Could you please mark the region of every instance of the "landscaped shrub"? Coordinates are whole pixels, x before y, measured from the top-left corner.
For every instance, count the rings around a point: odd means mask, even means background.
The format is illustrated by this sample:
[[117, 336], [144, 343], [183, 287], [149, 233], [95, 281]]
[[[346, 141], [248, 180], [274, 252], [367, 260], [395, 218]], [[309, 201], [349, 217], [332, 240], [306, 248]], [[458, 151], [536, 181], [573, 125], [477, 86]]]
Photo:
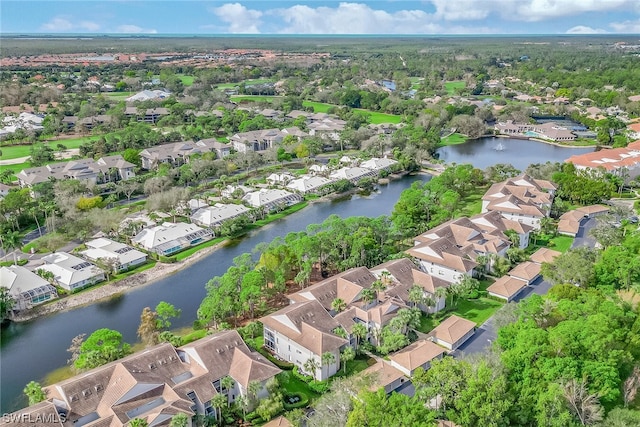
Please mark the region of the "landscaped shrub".
[[261, 349], [258, 349], [259, 353], [262, 355], [279, 368], [283, 370], [291, 370], [295, 367], [294, 366], [293, 364], [285, 361], [280, 360], [274, 357], [268, 351], [263, 348], [259, 348]]
[[467, 296], [468, 299], [475, 299], [479, 298], [480, 295], [478, 290], [474, 290], [470, 292], [469, 293]]
[[173, 263], [177, 262], [177, 258], [174, 256], [169, 257], [161, 255], [159, 255], [158, 258], [160, 262], [165, 263]]
[[308, 385], [311, 390], [319, 394], [323, 394], [326, 393], [329, 389], [329, 382], [327, 381], [318, 381], [314, 380], [308, 383]]
[[293, 374], [294, 376], [302, 381], [309, 383], [313, 380], [313, 377], [304, 373], [300, 372], [298, 366], [294, 366], [293, 370]]
[[[301, 392], [286, 394], [283, 397], [284, 403], [284, 407], [286, 410], [290, 410], [298, 408], [302, 408], [307, 406], [309, 402], [309, 398], [305, 394]], [[289, 403], [291, 398], [292, 399], [297, 397], [298, 399], [295, 403]]]

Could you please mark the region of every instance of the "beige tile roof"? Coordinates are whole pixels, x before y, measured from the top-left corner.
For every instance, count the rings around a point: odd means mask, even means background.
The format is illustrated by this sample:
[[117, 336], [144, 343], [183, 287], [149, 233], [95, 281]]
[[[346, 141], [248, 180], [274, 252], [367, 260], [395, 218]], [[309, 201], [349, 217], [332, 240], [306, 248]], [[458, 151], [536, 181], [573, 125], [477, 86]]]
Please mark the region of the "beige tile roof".
[[455, 315], [452, 315], [431, 331], [430, 335], [440, 340], [450, 344], [454, 344], [467, 334], [469, 332], [475, 329], [476, 325], [474, 322]]
[[[352, 302], [352, 298], [359, 293], [361, 289], [370, 287], [373, 282], [378, 279], [365, 267], [356, 267], [335, 275], [293, 294], [288, 295], [289, 299], [296, 302], [301, 302], [315, 300], [319, 302], [327, 311], [331, 310], [331, 305], [334, 299], [340, 297], [348, 303]], [[341, 290], [342, 296], [338, 296], [338, 283], [339, 279], [343, 279], [341, 282], [342, 285]], [[351, 285], [345, 283], [349, 281]], [[355, 289], [359, 289], [357, 293]]]
[[316, 354], [322, 354], [328, 351], [333, 351], [348, 342], [332, 333], [340, 325], [317, 300], [311, 301], [293, 304], [260, 319], [265, 326], [280, 333]]
[[466, 254], [459, 249], [455, 243], [445, 238], [441, 238], [429, 243], [424, 243], [417, 245], [405, 252], [416, 258], [454, 269], [460, 272], [467, 272], [473, 269], [478, 264], [470, 259]]
[[508, 273], [510, 276], [530, 281], [534, 279], [539, 276], [541, 269], [541, 265], [530, 261], [526, 261], [521, 263], [514, 268], [510, 271]]
[[445, 353], [445, 349], [430, 341], [425, 340], [421, 340], [413, 343], [402, 350], [390, 356], [390, 359], [411, 372], [415, 369], [429, 362]]
[[194, 391], [202, 403], [210, 400], [216, 393], [212, 382], [228, 375], [246, 387], [253, 380], [262, 381], [277, 374], [280, 370], [257, 353], [251, 352], [236, 331], [226, 331], [202, 339], [178, 349], [166, 342], [45, 388], [49, 398], [64, 402], [69, 409], [68, 420], [72, 423], [84, 416], [91, 416], [95, 413], [96, 419], [90, 426], [120, 426], [126, 424], [132, 416], [142, 417], [155, 425], [166, 425], [172, 416], [178, 413], [193, 414], [190, 408], [193, 403], [186, 394]]
[[585, 206], [577, 209], [578, 212], [582, 212], [586, 215], [590, 215], [607, 212], [611, 209], [607, 206], [601, 205], [591, 205], [589, 206]]
[[290, 427], [294, 426], [285, 418], [286, 417], [280, 416], [262, 425], [264, 426], [261, 427]]
[[236, 347], [234, 352], [232, 361], [229, 372], [229, 375], [246, 389], [252, 381], [256, 381], [261, 382], [270, 378], [282, 371], [279, 369], [257, 352], [252, 352]]
[[546, 248], [540, 248], [530, 256], [530, 260], [536, 263], [541, 264], [545, 262], [550, 263], [558, 256], [561, 255], [561, 252], [553, 250]]
[[572, 163], [577, 166], [592, 168], [603, 168], [609, 171], [612, 171], [622, 167], [633, 167], [640, 164], [640, 140], [629, 144], [623, 148], [618, 148], [606, 149], [594, 152], [586, 153], [569, 157], [565, 162]]
[[373, 380], [371, 390], [376, 390], [381, 387], [385, 387], [406, 376], [398, 369], [386, 362], [381, 360], [375, 364], [362, 371], [361, 375], [366, 376], [371, 376]]
[[528, 285], [525, 281], [506, 275], [496, 280], [494, 283], [487, 288], [487, 291], [491, 293], [496, 294], [505, 298], [510, 299]]
[[11, 417], [0, 417], [0, 426], [25, 426], [34, 427], [36, 424], [34, 424], [35, 420], [42, 420], [36, 425], [39, 427], [61, 427], [63, 426], [54, 404], [48, 401], [44, 401], [35, 405], [27, 407], [13, 413]]

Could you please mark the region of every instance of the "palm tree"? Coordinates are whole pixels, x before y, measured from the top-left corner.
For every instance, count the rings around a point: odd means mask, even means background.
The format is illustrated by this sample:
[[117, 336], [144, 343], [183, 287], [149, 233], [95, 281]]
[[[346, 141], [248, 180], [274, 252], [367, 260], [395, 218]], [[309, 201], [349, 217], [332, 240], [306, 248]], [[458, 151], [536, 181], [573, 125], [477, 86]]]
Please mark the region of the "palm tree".
[[373, 301], [376, 296], [376, 292], [373, 289], [369, 288], [364, 288], [360, 293], [361, 298], [365, 305], [367, 305]]
[[317, 369], [321, 367], [320, 366], [319, 363], [314, 359], [316, 358], [311, 357], [304, 363], [303, 367], [304, 371], [310, 375], [315, 378]]
[[425, 298], [424, 291], [419, 285], [414, 284], [409, 290], [408, 297], [409, 301], [412, 302], [414, 307], [416, 307], [425, 302]]
[[379, 300], [380, 298], [380, 292], [384, 291], [387, 287], [384, 282], [380, 280], [375, 280], [371, 285], [371, 289], [373, 289], [376, 293], [376, 299]]
[[321, 355], [322, 366], [327, 366], [327, 367], [334, 363], [335, 363], [336, 359], [335, 355], [330, 352], [326, 352]]
[[366, 339], [368, 332], [367, 328], [364, 324], [360, 323], [357, 323], [353, 325], [352, 330], [352, 335], [357, 338], [356, 339], [356, 350], [360, 348], [359, 347], [361, 340]]
[[229, 404], [229, 399], [228, 401], [229, 392], [235, 385], [235, 381], [229, 376], [225, 376], [225, 377], [221, 379], [221, 387], [222, 391], [226, 392], [227, 398], [227, 407]]
[[243, 413], [243, 419], [246, 418], [246, 414], [251, 402], [250, 401], [248, 397], [244, 395], [240, 395], [236, 400], [236, 405], [242, 409]]
[[248, 385], [248, 396], [249, 394], [251, 400], [257, 400], [259, 391], [262, 389], [262, 384], [258, 381], [250, 381]]
[[189, 419], [187, 415], [183, 413], [179, 413], [174, 416], [173, 417], [170, 422], [169, 427], [187, 427], [189, 424]]
[[346, 309], [347, 305], [345, 301], [340, 298], [337, 298], [332, 301], [331, 307], [332, 309], [333, 310], [338, 313], [343, 311]]
[[355, 359], [355, 350], [351, 347], [346, 347], [343, 351], [340, 358], [341, 362], [343, 363], [343, 368], [345, 374], [346, 372], [346, 366], [348, 361], [351, 361]]
[[383, 270], [380, 275], [380, 279], [387, 287], [391, 285], [393, 280], [391, 273], [389, 271]]
[[222, 408], [226, 405], [228, 405], [228, 397], [222, 394], [217, 394], [212, 398], [211, 403], [211, 405], [215, 408], [216, 412], [216, 419], [217, 419], [220, 424], [222, 420], [221, 414], [222, 412]]
[[0, 244], [4, 251], [5, 251], [5, 255], [9, 252], [13, 251], [14, 264], [17, 264], [17, 259], [16, 255], [15, 250], [21, 247], [21, 237], [17, 231], [11, 231], [4, 234], [4, 236], [0, 236]]

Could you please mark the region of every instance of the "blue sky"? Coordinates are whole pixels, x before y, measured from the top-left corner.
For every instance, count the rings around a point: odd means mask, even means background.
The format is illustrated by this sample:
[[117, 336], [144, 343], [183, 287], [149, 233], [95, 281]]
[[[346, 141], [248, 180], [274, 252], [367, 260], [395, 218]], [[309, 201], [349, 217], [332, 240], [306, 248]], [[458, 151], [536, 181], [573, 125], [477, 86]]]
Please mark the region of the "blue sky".
[[283, 1], [273, 0], [250, 1], [190, 0], [153, 1], [139, 0], [82, 0], [58, 1], [2, 0], [0, 4], [0, 33], [37, 33], [74, 34], [78, 33], [215, 34], [472, 34], [560, 34], [613, 33], [640, 34], [640, 0], [430, 0], [414, 1], [392, 0], [316, 1], [292, 0]]

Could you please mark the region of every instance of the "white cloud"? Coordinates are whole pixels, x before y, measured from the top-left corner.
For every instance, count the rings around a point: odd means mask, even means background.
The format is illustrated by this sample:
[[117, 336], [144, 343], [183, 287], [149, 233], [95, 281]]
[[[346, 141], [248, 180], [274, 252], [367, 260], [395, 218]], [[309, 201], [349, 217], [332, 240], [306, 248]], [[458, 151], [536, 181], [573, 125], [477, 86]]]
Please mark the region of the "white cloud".
[[69, 31], [74, 29], [74, 25], [71, 23], [67, 17], [58, 16], [53, 18], [48, 22], [40, 26], [41, 30], [57, 32], [60, 31]]
[[640, 33], [640, 19], [634, 21], [614, 22], [608, 25], [612, 28], [617, 32], [621, 33], [632, 34]]
[[131, 24], [124, 24], [116, 27], [116, 32], [120, 33], [139, 34], [156, 34], [158, 30], [154, 29], [147, 29]]
[[101, 27], [100, 25], [94, 22], [90, 21], [83, 21], [79, 23], [79, 27], [80, 27], [89, 31], [93, 32], [97, 32]]
[[320, 6], [315, 8], [305, 5], [295, 5], [288, 8], [272, 10], [264, 14], [277, 18], [281, 18], [284, 23], [283, 28], [278, 29], [278, 32], [288, 34], [421, 34], [448, 33], [475, 34], [492, 32], [491, 28], [454, 27], [450, 25], [443, 26], [435, 20], [434, 15], [421, 10], [403, 10], [392, 12], [373, 8], [366, 4], [342, 2], [335, 7]]
[[571, 28], [566, 31], [566, 34], [600, 34], [607, 33], [607, 31], [603, 29], [598, 28], [594, 28], [587, 26], [579, 25]]
[[75, 22], [72, 17], [60, 15], [53, 18], [48, 22], [42, 25], [39, 30], [53, 32], [71, 32], [75, 31], [80, 32], [86, 31], [93, 32], [97, 32], [101, 27], [100, 25], [92, 21], [85, 21]]
[[249, 9], [240, 3], [229, 3], [210, 9], [220, 20], [228, 24], [227, 31], [231, 33], [260, 33], [261, 18], [263, 14], [261, 11]]
[[478, 20], [487, 18], [491, 14], [498, 15], [505, 19], [531, 22], [586, 13], [609, 12], [617, 10], [626, 10], [639, 7], [637, 0], [429, 0], [436, 8], [436, 16], [443, 19], [452, 21], [463, 20]]

